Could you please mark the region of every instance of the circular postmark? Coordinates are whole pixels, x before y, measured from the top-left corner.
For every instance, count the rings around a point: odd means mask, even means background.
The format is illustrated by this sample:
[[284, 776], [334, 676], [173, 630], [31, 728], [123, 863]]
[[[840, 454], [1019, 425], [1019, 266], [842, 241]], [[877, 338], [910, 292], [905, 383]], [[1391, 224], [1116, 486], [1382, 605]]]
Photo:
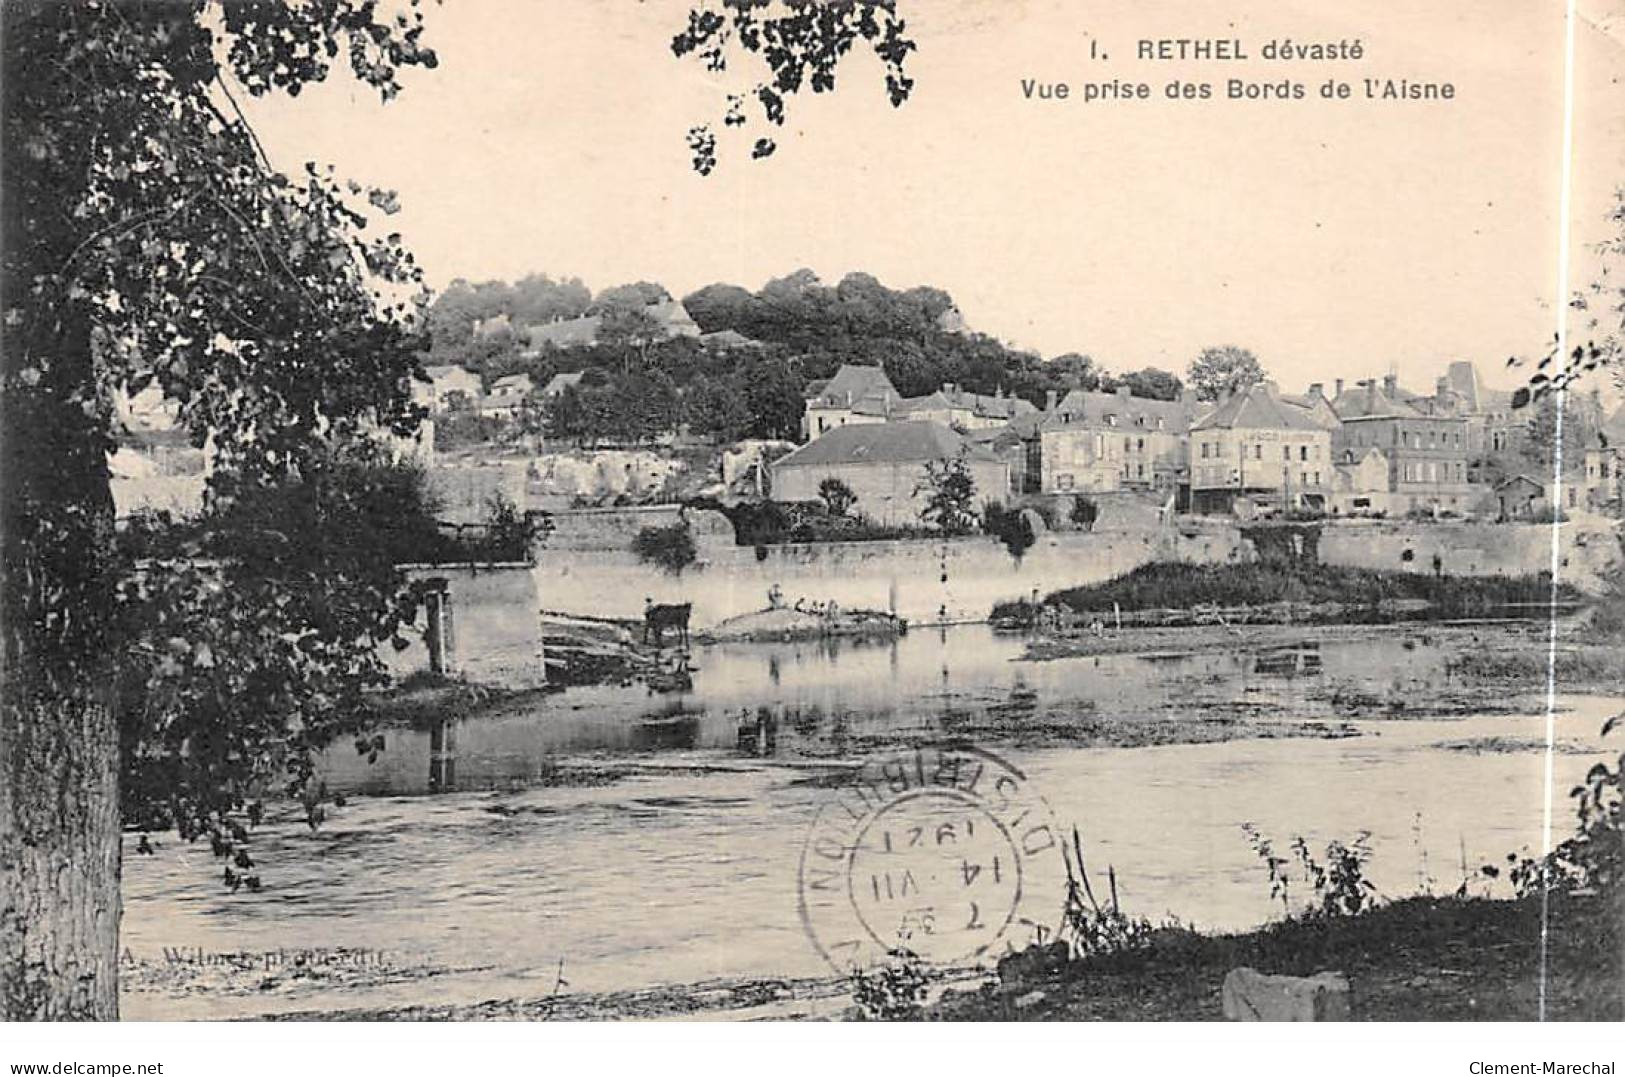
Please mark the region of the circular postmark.
[[1022, 771], [994, 754], [975, 747], [904, 749], [870, 758], [821, 807], [801, 852], [798, 892], [802, 922], [812, 943], [836, 971], [844, 973], [882, 963], [893, 949], [905, 948], [934, 965], [966, 964], [1031, 942], [1050, 940], [1065, 895], [1065, 868], [1060, 837], [1049, 808]]

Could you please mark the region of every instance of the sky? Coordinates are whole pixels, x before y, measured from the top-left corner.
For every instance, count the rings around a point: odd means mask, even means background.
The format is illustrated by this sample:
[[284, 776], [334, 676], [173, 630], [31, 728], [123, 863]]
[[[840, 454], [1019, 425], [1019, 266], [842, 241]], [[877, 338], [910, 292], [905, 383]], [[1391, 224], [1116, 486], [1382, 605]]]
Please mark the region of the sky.
[[[718, 169], [707, 178], [692, 172], [683, 135], [693, 123], [720, 120], [726, 91], [762, 77], [754, 57], [719, 77], [669, 52], [688, 6], [674, 0], [461, 0], [425, 9], [438, 69], [409, 72], [391, 104], [343, 77], [294, 98], [267, 98], [246, 107], [275, 164], [291, 172], [308, 160], [334, 164], [342, 175], [399, 190], [403, 209], [388, 225], [404, 235], [436, 287], [455, 279], [579, 276], [594, 288], [647, 278], [680, 295], [717, 280], [751, 287], [804, 266], [832, 284], [848, 271], [867, 271], [894, 288], [929, 283], [952, 293], [971, 327], [1047, 356], [1079, 350], [1113, 369], [1183, 368], [1204, 345], [1232, 343], [1251, 348], [1284, 387], [1394, 372], [1424, 391], [1450, 359], [1473, 358], [1492, 384], [1515, 384], [1504, 357], [1537, 354], [1556, 328], [1563, 123], [1563, 4], [1554, 0], [1441, 0], [1409, 6], [1374, 0], [1225, 0], [1221, 4], [1152, 0], [897, 0], [919, 47], [909, 64], [916, 91], [900, 110], [887, 104], [879, 63], [856, 52], [840, 69], [837, 93], [793, 97], [784, 131], [724, 132]], [[1576, 39], [1571, 271], [1576, 285], [1591, 277], [1613, 192], [1625, 179], [1625, 0], [1582, 0]], [[1138, 61], [1140, 38], [1240, 38], [1249, 61]], [[1264, 61], [1262, 44], [1275, 39], [1361, 42], [1360, 61]], [[1362, 78], [1452, 82], [1451, 101], [1364, 101]], [[1226, 79], [1305, 84], [1304, 101], [1223, 100]], [[1150, 101], [1083, 101], [1084, 84], [1117, 80], [1150, 84]], [[1171, 79], [1214, 82], [1218, 101], [1168, 101], [1162, 89]], [[1026, 99], [1022, 79], [1070, 84], [1066, 101]], [[1353, 100], [1321, 100], [1317, 89], [1330, 77], [1354, 84]], [[776, 133], [776, 155], [752, 162], [746, 138]]]

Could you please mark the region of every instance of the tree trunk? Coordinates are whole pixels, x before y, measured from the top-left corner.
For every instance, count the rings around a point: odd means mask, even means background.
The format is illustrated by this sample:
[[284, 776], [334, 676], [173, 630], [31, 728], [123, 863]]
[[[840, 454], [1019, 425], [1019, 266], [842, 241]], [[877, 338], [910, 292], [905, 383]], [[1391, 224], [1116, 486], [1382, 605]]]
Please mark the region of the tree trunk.
[[81, 697], [41, 702], [29, 709], [8, 705], [0, 719], [0, 756], [4, 769], [0, 787], [0, 869], [4, 879], [0, 902], [0, 1020], [112, 1020], [118, 1018], [117, 972], [120, 902], [120, 827], [118, 803], [118, 738], [110, 708], [98, 701]]
[[92, 343], [88, 304], [74, 297], [65, 276], [83, 237], [74, 211], [88, 179], [92, 141], [63, 119], [79, 89], [54, 60], [52, 48], [72, 34], [82, 7], [46, 0], [13, 0], [0, 5], [5, 160], [0, 201], [0, 334], [0, 638], [0, 1020], [117, 1018], [120, 844], [118, 789], [120, 740], [111, 704], [116, 659], [114, 516], [107, 465], [109, 406]]

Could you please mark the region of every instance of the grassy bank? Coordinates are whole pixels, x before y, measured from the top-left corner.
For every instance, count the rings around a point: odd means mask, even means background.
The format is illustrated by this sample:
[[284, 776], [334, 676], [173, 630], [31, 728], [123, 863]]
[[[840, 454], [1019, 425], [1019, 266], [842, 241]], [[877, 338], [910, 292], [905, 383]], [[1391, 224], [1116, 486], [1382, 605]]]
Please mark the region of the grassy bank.
[[[1356, 916], [1281, 922], [1247, 934], [1208, 936], [1184, 930], [1159, 930], [1142, 950], [1080, 960], [1049, 970], [1007, 963], [999, 982], [969, 991], [948, 992], [923, 1015], [933, 1020], [1222, 1020], [1220, 988], [1229, 970], [1244, 966], [1271, 974], [1308, 975], [1327, 970], [1342, 971], [1350, 980], [1352, 1017], [1357, 1020], [1535, 1020], [1540, 979], [1541, 908], [1539, 899], [1507, 900], [1417, 897], [1385, 905]], [[1550, 909], [1547, 1018], [1561, 1020], [1618, 1021], [1625, 1017], [1625, 938], [1620, 934], [1625, 912], [1618, 897], [1554, 897]]]
[[[1204, 565], [1179, 562], [1153, 562], [1107, 582], [1057, 591], [1046, 597], [1040, 605], [1063, 607], [1080, 614], [1109, 614], [1114, 611], [1187, 610], [1196, 607], [1256, 607], [1280, 604], [1335, 606], [1345, 610], [1377, 610], [1399, 603], [1421, 603], [1447, 616], [1468, 617], [1511, 605], [1548, 603], [1552, 597], [1550, 574], [1515, 577], [1462, 577], [1376, 570], [1293, 561], [1266, 561], [1242, 564]], [[1028, 601], [1000, 603], [993, 611], [994, 621], [1030, 621], [1036, 612]], [[1576, 602], [1581, 596], [1570, 584], [1560, 583], [1558, 589], [1559, 602]]]

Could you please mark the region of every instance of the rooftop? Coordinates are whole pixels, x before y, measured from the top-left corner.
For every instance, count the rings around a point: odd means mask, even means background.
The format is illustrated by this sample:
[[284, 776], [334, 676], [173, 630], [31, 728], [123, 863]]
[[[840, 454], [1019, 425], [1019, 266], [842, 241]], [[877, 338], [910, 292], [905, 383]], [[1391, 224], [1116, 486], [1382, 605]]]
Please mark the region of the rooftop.
[[1223, 401], [1192, 425], [1192, 430], [1225, 429], [1281, 429], [1326, 432], [1326, 427], [1312, 418], [1304, 408], [1282, 401], [1272, 385], [1266, 383], [1246, 387]]
[[962, 452], [972, 460], [997, 461], [996, 457], [946, 426], [932, 421], [903, 421], [836, 427], [775, 462], [774, 468], [798, 466], [832, 466], [872, 463], [917, 464], [954, 458]]

